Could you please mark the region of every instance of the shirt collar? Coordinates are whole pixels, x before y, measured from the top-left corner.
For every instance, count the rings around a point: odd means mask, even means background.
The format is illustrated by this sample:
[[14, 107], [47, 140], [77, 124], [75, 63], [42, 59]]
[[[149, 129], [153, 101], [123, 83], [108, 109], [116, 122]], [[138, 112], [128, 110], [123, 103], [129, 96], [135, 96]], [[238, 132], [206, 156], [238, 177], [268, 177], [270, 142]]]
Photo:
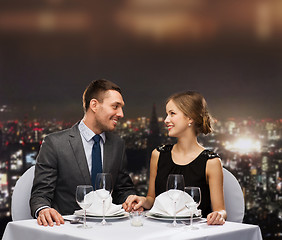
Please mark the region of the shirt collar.
[[[92, 130], [87, 127], [83, 121], [84, 120], [81, 120], [78, 126], [78, 128], [80, 132], [87, 142], [91, 140], [92, 140], [92, 138], [96, 135]], [[105, 143], [106, 139], [105, 131], [104, 133], [103, 131], [100, 135], [102, 139], [103, 143]]]

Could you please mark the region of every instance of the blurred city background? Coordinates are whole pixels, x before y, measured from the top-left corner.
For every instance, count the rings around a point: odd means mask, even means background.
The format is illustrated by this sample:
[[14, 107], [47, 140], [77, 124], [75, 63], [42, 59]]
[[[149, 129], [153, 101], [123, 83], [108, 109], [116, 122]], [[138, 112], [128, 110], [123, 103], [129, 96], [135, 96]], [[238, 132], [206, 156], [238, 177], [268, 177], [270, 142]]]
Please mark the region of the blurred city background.
[[124, 109], [125, 117], [119, 124], [116, 131], [127, 143], [128, 167], [132, 178], [140, 194], [146, 195], [150, 154], [153, 148], [160, 144], [172, 143], [176, 140], [169, 138], [163, 122], [165, 115], [165, 99], [173, 93], [185, 90], [197, 90], [205, 96], [212, 114], [215, 118], [214, 133], [206, 137], [200, 136], [199, 140], [205, 147], [213, 149], [220, 154], [224, 166], [237, 177], [244, 193], [246, 206], [245, 223], [258, 224], [262, 231], [264, 239], [281, 239], [282, 182], [281, 178], [282, 146], [281, 140], [282, 130], [281, 100], [282, 54], [282, 0], [212, 0], [119, 0], [111, 1], [79, 0], [0, 0], [0, 217], [1, 235], [7, 222], [11, 221], [10, 210], [10, 203], [14, 185], [23, 172], [34, 164], [41, 143], [46, 134], [69, 127], [82, 118], [82, 92], [91, 80], [105, 77], [121, 86], [126, 105]]

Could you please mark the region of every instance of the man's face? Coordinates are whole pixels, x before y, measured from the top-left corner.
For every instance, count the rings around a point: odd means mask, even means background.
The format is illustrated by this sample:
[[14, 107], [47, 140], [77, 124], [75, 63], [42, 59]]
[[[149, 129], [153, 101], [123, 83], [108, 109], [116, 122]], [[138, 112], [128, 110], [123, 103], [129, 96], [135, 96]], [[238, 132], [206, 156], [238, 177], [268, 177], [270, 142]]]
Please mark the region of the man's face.
[[124, 102], [122, 97], [121, 95], [118, 91], [112, 90], [108, 90], [107, 92], [106, 90], [104, 97], [103, 102], [97, 102], [97, 109], [95, 114], [96, 122], [96, 126], [95, 126], [97, 130], [102, 132], [107, 131], [113, 131], [115, 128], [117, 124], [118, 120], [124, 116], [123, 113], [122, 107], [124, 106]]

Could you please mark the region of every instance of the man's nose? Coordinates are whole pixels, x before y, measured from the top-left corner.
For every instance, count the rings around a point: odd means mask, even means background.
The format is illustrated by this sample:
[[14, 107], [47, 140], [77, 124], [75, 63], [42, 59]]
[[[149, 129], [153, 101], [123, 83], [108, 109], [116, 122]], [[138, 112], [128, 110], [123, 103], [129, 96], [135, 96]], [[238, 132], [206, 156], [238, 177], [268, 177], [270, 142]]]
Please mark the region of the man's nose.
[[117, 117], [123, 118], [124, 116], [122, 108], [120, 108], [117, 114], [119, 116]]

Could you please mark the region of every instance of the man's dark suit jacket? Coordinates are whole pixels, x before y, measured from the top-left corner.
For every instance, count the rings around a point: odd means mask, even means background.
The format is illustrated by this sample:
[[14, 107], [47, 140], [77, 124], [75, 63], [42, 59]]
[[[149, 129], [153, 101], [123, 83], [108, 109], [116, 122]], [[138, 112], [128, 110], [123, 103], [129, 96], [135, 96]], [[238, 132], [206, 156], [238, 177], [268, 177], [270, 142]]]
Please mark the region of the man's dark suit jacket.
[[[64, 215], [73, 214], [75, 210], [80, 209], [75, 200], [75, 194], [77, 185], [91, 185], [91, 179], [81, 137], [77, 123], [72, 128], [55, 133], [46, 136], [42, 144], [37, 160], [35, 168], [35, 174], [30, 201], [31, 213], [34, 217], [37, 209], [43, 206], [47, 206], [55, 208], [60, 214]], [[103, 172], [108, 172], [112, 174], [113, 183], [114, 189], [112, 195], [113, 199], [113, 203], [120, 204], [124, 202], [129, 194], [136, 194], [131, 178], [125, 171], [126, 163], [126, 158], [124, 141], [116, 135], [106, 131], [106, 141], [104, 145]]]

